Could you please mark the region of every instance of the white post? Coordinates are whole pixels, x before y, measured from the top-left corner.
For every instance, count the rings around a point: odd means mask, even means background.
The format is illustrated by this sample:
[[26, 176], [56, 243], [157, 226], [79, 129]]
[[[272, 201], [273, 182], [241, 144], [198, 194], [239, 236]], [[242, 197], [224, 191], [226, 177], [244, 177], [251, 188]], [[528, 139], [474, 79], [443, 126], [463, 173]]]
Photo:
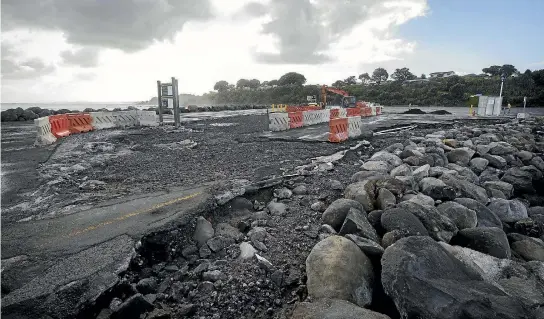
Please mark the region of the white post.
[[525, 110], [527, 97], [524, 97], [523, 103], [525, 104], [523, 104], [524, 112], [525, 114]]
[[500, 93], [499, 97], [502, 97], [503, 87], [504, 79], [501, 78], [501, 84]]

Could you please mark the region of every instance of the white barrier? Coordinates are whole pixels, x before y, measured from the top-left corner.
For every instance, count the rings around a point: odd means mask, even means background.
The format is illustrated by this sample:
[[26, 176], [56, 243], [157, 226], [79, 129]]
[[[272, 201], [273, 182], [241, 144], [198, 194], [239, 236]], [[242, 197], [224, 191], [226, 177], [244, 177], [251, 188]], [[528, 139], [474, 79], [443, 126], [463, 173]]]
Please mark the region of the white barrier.
[[144, 111], [138, 110], [137, 112], [139, 121], [139, 125], [144, 126], [159, 126], [158, 117], [155, 111]]
[[58, 139], [52, 134], [51, 129], [51, 125], [49, 121], [49, 117], [47, 115], [46, 117], [42, 117], [34, 120], [35, 125], [37, 130], [37, 134], [36, 138], [35, 145], [48, 145], [53, 143]]
[[339, 108], [339, 117], [342, 118], [347, 117], [347, 109], [345, 108]]
[[116, 125], [116, 121], [114, 115], [113, 117], [113, 112], [90, 112], [90, 113], [92, 120], [92, 125], [95, 129], [99, 130], [101, 129], [114, 128]]
[[362, 121], [360, 116], [355, 116], [351, 117], [348, 117], [348, 136], [351, 137], [357, 137], [361, 135]]
[[372, 116], [376, 116], [377, 115], [377, 111], [376, 106], [372, 105], [374, 106], [371, 106]]
[[137, 111], [116, 111], [112, 113], [115, 119], [115, 126], [118, 127], [130, 127], [139, 125], [139, 120], [138, 116]]
[[269, 120], [269, 129], [272, 131], [281, 131], [289, 129], [289, 120], [288, 113], [270, 113], [268, 114]]

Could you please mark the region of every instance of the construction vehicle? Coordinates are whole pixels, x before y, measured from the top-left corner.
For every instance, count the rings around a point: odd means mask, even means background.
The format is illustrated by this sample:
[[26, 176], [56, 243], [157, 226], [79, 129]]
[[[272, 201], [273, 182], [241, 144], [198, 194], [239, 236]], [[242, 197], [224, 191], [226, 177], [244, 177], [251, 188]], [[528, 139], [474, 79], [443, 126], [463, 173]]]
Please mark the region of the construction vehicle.
[[[367, 106], [364, 102], [356, 100], [356, 97], [350, 96], [348, 92], [337, 88], [329, 87], [323, 85], [321, 89], [321, 103], [322, 107], [326, 109], [337, 108], [361, 108]], [[339, 103], [334, 101], [328, 102], [327, 99], [327, 92], [329, 92], [340, 95], [341, 99]]]

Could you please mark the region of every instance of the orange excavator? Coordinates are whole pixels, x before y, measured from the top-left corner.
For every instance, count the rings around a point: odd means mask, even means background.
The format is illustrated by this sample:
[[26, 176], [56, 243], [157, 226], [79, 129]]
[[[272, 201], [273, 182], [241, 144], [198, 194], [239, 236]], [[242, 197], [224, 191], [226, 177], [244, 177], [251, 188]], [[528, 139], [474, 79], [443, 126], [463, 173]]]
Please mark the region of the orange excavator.
[[[337, 88], [329, 87], [323, 85], [321, 89], [321, 104], [323, 108], [361, 108], [366, 106], [364, 102], [360, 101], [356, 101], [356, 97], [350, 96], [348, 92]], [[334, 101], [328, 104], [327, 101], [327, 92], [329, 92], [340, 95], [342, 97], [341, 100], [340, 105], [335, 105]]]

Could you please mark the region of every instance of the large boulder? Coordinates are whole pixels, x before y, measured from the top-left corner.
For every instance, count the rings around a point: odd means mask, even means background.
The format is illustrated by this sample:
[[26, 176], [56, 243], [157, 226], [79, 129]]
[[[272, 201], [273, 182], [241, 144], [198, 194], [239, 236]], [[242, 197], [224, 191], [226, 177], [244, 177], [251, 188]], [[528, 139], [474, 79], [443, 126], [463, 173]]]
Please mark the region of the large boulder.
[[515, 222], [528, 217], [527, 210], [524, 204], [518, 200], [509, 200], [498, 198], [492, 198], [491, 201], [487, 207], [497, 215], [501, 221], [506, 222]]
[[544, 172], [544, 161], [541, 157], [537, 156], [534, 156], [529, 162], [529, 164], [534, 166], [542, 172]]
[[479, 174], [486, 168], [489, 163], [490, 162], [486, 159], [481, 157], [478, 157], [471, 160], [470, 161], [470, 167], [474, 173]]
[[497, 227], [502, 228], [502, 223], [498, 216], [492, 211], [484, 205], [473, 199], [469, 198], [458, 198], [454, 200], [454, 201], [476, 212], [477, 216], [477, 227]]
[[371, 177], [385, 175], [381, 172], [377, 171], [370, 171], [364, 170], [362, 171], [356, 172], [356, 173], [352, 175], [351, 180], [353, 182], [360, 182], [365, 180]]
[[507, 161], [502, 157], [498, 155], [497, 155], [486, 154], [481, 157], [483, 158], [487, 160], [488, 160], [490, 166], [496, 168], [500, 169], [504, 168], [507, 164]]
[[489, 200], [485, 189], [465, 180], [456, 178], [455, 176], [446, 173], [442, 175], [440, 179], [447, 185], [453, 188], [456, 193], [456, 197], [463, 197], [472, 198], [484, 204], [486, 204]]
[[521, 302], [493, 284], [485, 281], [482, 275], [464, 264], [449, 253], [439, 244], [429, 237], [413, 236], [401, 239], [386, 249], [381, 260], [382, 266], [382, 282], [385, 293], [392, 298], [402, 318], [425, 318], [446, 319], [469, 318], [503, 318], [507, 319], [522, 318], [529, 318], [530, 314], [524, 307]]
[[349, 199], [338, 199], [329, 205], [329, 206], [322, 215], [322, 222], [331, 226], [338, 231], [341, 227], [344, 222], [344, 220], [348, 213], [350, 208], [354, 208], [360, 211], [366, 212], [365, 211], [362, 205], [357, 201]]
[[309, 296], [316, 299], [323, 298], [339, 299], [351, 302], [362, 307], [370, 305], [372, 298], [372, 290], [374, 279], [373, 268], [371, 262], [352, 241], [343, 237], [334, 235], [326, 238], [315, 245], [306, 259], [307, 287]]
[[213, 227], [211, 223], [203, 217], [201, 215], [197, 218], [195, 231], [193, 237], [193, 238], [198, 245], [200, 247], [206, 244], [206, 242], [214, 236], [215, 232]]
[[544, 243], [541, 239], [529, 237], [527, 237], [521, 240], [515, 241], [511, 244], [512, 251], [513, 251], [527, 261], [537, 261], [544, 262]]
[[312, 303], [304, 302], [297, 304], [290, 319], [352, 319], [356, 318], [373, 319], [389, 319], [389, 316], [366, 309], [344, 300], [332, 299], [320, 299]]
[[344, 192], [344, 198], [356, 201], [361, 204], [366, 211], [370, 211], [374, 210], [374, 202], [375, 192], [374, 194], [373, 189], [369, 184], [369, 188], [365, 186], [370, 183], [367, 181], [361, 181], [355, 183], [349, 184], [346, 188]]
[[376, 201], [378, 208], [379, 209], [383, 210], [390, 207], [395, 206], [396, 202], [396, 199], [394, 195], [388, 190], [384, 188], [380, 188], [378, 191], [378, 195]]
[[418, 182], [425, 178], [429, 176], [429, 171], [431, 167], [429, 164], [424, 164], [426, 165], [423, 165], [414, 170], [412, 175], [415, 179], [417, 183]]
[[534, 193], [535, 191], [532, 182], [533, 178], [530, 172], [528, 172], [517, 167], [512, 167], [506, 171], [500, 180], [508, 183], [512, 184], [516, 193]]
[[493, 142], [489, 144], [490, 149], [489, 153], [493, 155], [502, 155], [513, 154], [518, 152], [518, 150], [510, 144], [506, 142]]
[[412, 175], [412, 169], [409, 165], [405, 164], [403, 164], [391, 170], [390, 174], [392, 177], [399, 176], [408, 176]]
[[370, 239], [378, 243], [379, 239], [375, 230], [369, 222], [365, 213], [351, 207], [339, 231], [339, 235], [353, 234], [358, 235], [362, 237]]
[[371, 160], [364, 163], [361, 168], [368, 171], [374, 171], [384, 173], [388, 173], [391, 169], [392, 168], [387, 162], [383, 161], [375, 161]]
[[468, 165], [472, 157], [475, 153], [475, 151], [469, 148], [464, 147], [460, 148], [454, 149], [447, 153], [447, 158], [450, 163], [457, 163], [461, 165]]
[[435, 206], [435, 200], [429, 196], [419, 193], [415, 195], [411, 194], [408, 195], [408, 194], [403, 197], [403, 201], [405, 199], [411, 202], [417, 203], [421, 205]]
[[454, 189], [446, 184], [441, 180], [433, 177], [424, 177], [419, 183], [419, 188], [422, 193], [436, 200], [450, 200], [454, 199], [456, 194]]
[[[500, 181], [488, 181], [482, 184], [485, 190], [487, 191], [489, 196], [491, 197], [495, 197], [507, 199], [511, 198], [513, 195], [513, 191], [514, 189], [512, 184]], [[498, 194], [500, 196], [494, 196]]]
[[419, 235], [428, 236], [428, 231], [422, 223], [416, 216], [409, 212], [405, 209], [399, 208], [392, 208], [384, 211], [381, 216], [381, 224], [383, 229], [387, 232], [391, 232], [395, 231], [404, 236], [414, 236]]
[[457, 178], [465, 180], [475, 184], [479, 183], [479, 177], [472, 170], [467, 167], [464, 167], [453, 163], [449, 163], [448, 165], [447, 163], [447, 168], [448, 168], [458, 173], [456, 174], [452, 174]]
[[390, 153], [386, 151], [379, 151], [372, 155], [370, 159], [372, 161], [382, 161], [386, 162], [392, 167], [396, 167], [402, 164], [402, 160], [397, 155]]
[[448, 201], [441, 204], [437, 206], [437, 210], [442, 214], [447, 217], [453, 222], [454, 222], [458, 229], [472, 228], [477, 226], [477, 215], [475, 211], [464, 206], [456, 202], [452, 201]]
[[452, 239], [451, 244], [465, 247], [499, 258], [510, 258], [511, 255], [509, 243], [505, 233], [502, 229], [495, 227], [479, 227], [475, 228], [469, 228], [460, 230], [456, 236]]
[[498, 181], [500, 180], [500, 176], [502, 176], [502, 171], [498, 169], [488, 166], [480, 175], [479, 177], [480, 183], [484, 183], [488, 181]]
[[449, 218], [442, 214], [433, 206], [422, 205], [408, 201], [397, 204], [397, 209], [402, 209], [412, 214], [418, 218], [427, 230], [430, 236], [436, 240], [441, 241], [449, 242], [452, 237], [457, 233], [458, 229], [454, 223]]

